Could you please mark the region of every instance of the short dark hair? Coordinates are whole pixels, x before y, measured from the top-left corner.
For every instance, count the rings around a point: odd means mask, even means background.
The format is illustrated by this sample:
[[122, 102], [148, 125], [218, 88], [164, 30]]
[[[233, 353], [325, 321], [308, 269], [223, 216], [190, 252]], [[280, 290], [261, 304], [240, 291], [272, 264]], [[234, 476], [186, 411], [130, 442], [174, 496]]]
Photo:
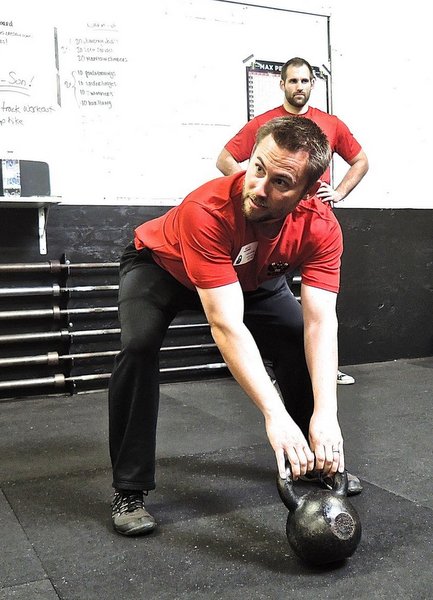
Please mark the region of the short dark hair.
[[287, 71], [289, 67], [300, 67], [305, 66], [309, 69], [311, 79], [315, 79], [314, 72], [312, 67], [308, 61], [300, 57], [293, 57], [286, 62], [283, 66], [281, 70], [281, 78], [284, 82], [287, 75]]
[[308, 118], [295, 116], [273, 118], [258, 129], [256, 136], [256, 147], [266, 136], [271, 135], [277, 145], [281, 148], [294, 152], [301, 150], [306, 151], [309, 156], [307, 172], [307, 177], [308, 181], [307, 188], [311, 187], [323, 174], [329, 165], [332, 156], [329, 142], [325, 134], [318, 125]]

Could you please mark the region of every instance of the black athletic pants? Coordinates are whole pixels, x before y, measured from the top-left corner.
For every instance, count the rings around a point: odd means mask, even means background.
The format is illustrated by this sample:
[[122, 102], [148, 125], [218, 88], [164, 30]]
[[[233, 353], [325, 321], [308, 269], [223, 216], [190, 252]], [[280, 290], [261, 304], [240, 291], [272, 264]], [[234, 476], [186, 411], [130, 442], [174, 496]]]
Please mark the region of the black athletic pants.
[[[159, 402], [159, 351], [169, 325], [178, 312], [185, 309], [202, 310], [197, 292], [186, 288], [154, 262], [148, 250], [137, 252], [131, 243], [123, 254], [120, 267], [119, 316], [121, 327], [121, 351], [116, 359], [109, 386], [109, 421], [110, 453], [113, 470], [113, 487], [123, 489], [151, 490], [155, 488], [155, 459], [156, 433]], [[291, 292], [283, 276], [254, 292], [244, 292], [245, 305], [244, 322], [252, 334], [263, 357], [271, 362], [287, 410], [308, 439], [308, 428], [313, 409], [313, 400], [311, 384], [305, 360], [303, 341], [303, 324], [301, 307]]]

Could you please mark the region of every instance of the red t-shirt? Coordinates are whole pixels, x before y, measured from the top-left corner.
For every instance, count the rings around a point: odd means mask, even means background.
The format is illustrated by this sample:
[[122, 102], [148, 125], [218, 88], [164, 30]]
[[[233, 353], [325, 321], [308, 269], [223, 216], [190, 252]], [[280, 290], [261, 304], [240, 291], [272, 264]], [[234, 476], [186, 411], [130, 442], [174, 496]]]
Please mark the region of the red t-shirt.
[[[245, 124], [245, 126], [224, 146], [236, 161], [240, 163], [250, 158], [254, 147], [257, 130], [264, 124], [275, 117], [289, 116], [309, 118], [313, 121], [320, 127], [327, 137], [332, 151], [336, 153], [346, 161], [352, 160], [361, 150], [361, 146], [352, 134], [346, 124], [335, 116], [313, 107], [309, 107], [306, 113], [299, 115], [294, 115], [286, 111], [284, 106], [279, 106], [256, 117]], [[328, 183], [330, 182], [330, 170], [328, 169], [320, 179]]]
[[337, 293], [339, 286], [340, 260], [342, 252], [342, 233], [338, 222], [331, 209], [317, 198], [302, 201], [286, 219], [277, 236], [267, 237], [266, 224], [254, 223], [245, 218], [242, 211], [242, 189], [245, 175], [242, 171], [231, 176], [219, 178], [206, 183], [188, 195], [181, 204], [168, 211], [165, 215], [144, 223], [135, 230], [135, 245], [138, 250], [145, 247], [151, 250], [156, 263], [166, 270], [190, 290], [196, 287], [207, 289], [227, 285], [238, 281], [244, 291], [252, 291], [265, 281], [300, 268], [303, 283]]

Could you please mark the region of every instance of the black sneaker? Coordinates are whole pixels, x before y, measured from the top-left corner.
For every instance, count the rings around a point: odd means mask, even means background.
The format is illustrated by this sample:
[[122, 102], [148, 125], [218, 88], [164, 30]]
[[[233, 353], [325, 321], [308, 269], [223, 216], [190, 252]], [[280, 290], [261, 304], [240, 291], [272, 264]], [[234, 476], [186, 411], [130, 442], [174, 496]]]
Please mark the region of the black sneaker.
[[155, 529], [156, 525], [155, 519], [146, 511], [143, 498], [143, 491], [115, 490], [111, 506], [112, 510], [112, 521], [114, 529], [121, 534], [129, 536], [146, 534], [151, 532]]

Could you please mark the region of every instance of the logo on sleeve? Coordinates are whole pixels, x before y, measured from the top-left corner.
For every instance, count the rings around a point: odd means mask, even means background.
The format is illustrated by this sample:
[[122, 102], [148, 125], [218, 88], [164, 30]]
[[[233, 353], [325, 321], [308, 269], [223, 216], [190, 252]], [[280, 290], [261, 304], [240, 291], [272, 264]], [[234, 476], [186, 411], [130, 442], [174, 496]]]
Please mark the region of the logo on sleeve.
[[257, 247], [259, 242], [251, 242], [251, 243], [244, 246], [240, 249], [239, 253], [233, 263], [234, 266], [239, 266], [247, 263], [253, 260], [255, 256]]

